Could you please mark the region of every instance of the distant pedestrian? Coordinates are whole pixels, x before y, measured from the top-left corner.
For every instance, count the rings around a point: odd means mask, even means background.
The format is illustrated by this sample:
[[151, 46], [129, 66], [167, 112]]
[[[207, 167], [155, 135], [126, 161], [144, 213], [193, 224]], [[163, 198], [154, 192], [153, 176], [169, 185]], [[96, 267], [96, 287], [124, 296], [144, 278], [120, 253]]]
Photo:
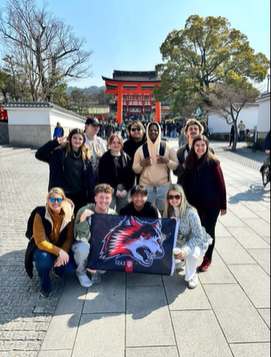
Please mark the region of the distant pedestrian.
[[234, 124], [233, 125], [232, 123], [230, 132], [229, 137], [230, 141], [229, 142], [229, 147], [231, 147], [231, 146], [234, 142], [235, 135], [235, 131]]
[[64, 135], [64, 130], [61, 126], [59, 122], [57, 122], [57, 124], [54, 130], [53, 137], [53, 139], [55, 139], [59, 137], [63, 137]]
[[205, 135], [209, 140], [210, 132], [208, 126], [206, 123], [203, 123], [203, 129], [204, 127], [203, 135]]
[[113, 123], [109, 120], [107, 124], [105, 126], [105, 136], [106, 140], [108, 140], [111, 134], [116, 132], [116, 129]]
[[251, 134], [249, 129], [246, 129], [245, 132], [245, 141], [248, 142], [249, 142], [249, 138], [251, 137]]
[[188, 139], [184, 132], [184, 128], [182, 128], [180, 132], [179, 137], [178, 143], [179, 147], [181, 147], [187, 144], [188, 143]]
[[239, 136], [240, 142], [243, 142], [245, 138], [245, 131], [246, 127], [242, 120], [241, 120], [238, 126], [239, 132]]

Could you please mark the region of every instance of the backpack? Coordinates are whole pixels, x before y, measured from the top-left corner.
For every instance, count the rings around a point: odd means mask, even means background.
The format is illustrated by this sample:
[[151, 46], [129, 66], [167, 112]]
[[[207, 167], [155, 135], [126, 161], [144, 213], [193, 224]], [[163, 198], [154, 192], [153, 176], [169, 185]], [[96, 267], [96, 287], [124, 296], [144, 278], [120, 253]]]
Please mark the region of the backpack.
[[[166, 147], [166, 141], [162, 140], [160, 141], [159, 152], [159, 156], [163, 156], [165, 155]], [[146, 141], [142, 146], [143, 154], [144, 158], [148, 158], [149, 157], [149, 153], [147, 143]], [[170, 170], [168, 170], [168, 178], [170, 181]]]
[[43, 206], [37, 206], [37, 207], [33, 209], [28, 219], [27, 224], [27, 228], [25, 234], [25, 236], [29, 239], [31, 239], [33, 236], [33, 228], [34, 218], [37, 212], [38, 212], [43, 209], [45, 213], [45, 207]]
[[[162, 140], [160, 142], [159, 152], [159, 156], [164, 156], [165, 154], [166, 146], [166, 142]], [[146, 141], [143, 145], [142, 150], [143, 150], [143, 154], [144, 158], [148, 158], [149, 157], [149, 153], [147, 144]]]

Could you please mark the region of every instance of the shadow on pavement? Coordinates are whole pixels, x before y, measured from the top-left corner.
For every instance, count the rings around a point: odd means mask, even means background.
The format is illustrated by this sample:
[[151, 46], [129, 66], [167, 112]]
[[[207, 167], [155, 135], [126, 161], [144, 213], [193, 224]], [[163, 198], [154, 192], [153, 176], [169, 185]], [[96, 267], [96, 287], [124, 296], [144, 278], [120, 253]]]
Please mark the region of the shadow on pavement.
[[0, 324], [4, 324], [16, 320], [22, 320], [26, 318], [35, 318], [39, 316], [52, 316], [54, 313], [59, 299], [66, 281], [66, 277], [59, 278], [55, 276], [53, 272], [51, 273], [52, 295], [48, 298], [44, 298], [39, 295], [39, 280], [35, 269], [33, 269], [34, 274], [33, 279], [30, 279], [27, 274], [24, 267], [24, 261], [25, 249], [6, 253], [1, 256], [1, 270], [0, 275], [1, 287], [1, 291], [0, 312], [1, 310]]
[[229, 196], [228, 202], [232, 204], [237, 203], [240, 201], [259, 201], [270, 202], [270, 188], [268, 187], [264, 187], [258, 183], [252, 183], [247, 191], [241, 192], [233, 196]]

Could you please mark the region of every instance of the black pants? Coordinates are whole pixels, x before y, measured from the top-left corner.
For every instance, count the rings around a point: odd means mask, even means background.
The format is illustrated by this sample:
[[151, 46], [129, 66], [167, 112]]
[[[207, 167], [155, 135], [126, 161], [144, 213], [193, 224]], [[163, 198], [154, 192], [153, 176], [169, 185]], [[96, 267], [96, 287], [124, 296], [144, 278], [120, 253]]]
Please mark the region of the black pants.
[[214, 248], [215, 244], [215, 228], [217, 220], [218, 217], [220, 212], [220, 208], [219, 207], [215, 207], [207, 208], [199, 207], [201, 208], [197, 208], [198, 212], [201, 222], [202, 226], [205, 228], [207, 233], [213, 238], [213, 241], [211, 245], [210, 244], [207, 251], [205, 254], [206, 257], [211, 260], [212, 258]]
[[65, 192], [66, 197], [73, 201], [75, 207], [74, 208], [74, 214], [75, 216], [78, 211], [78, 210], [84, 206], [88, 203], [86, 198], [86, 194], [83, 192]]

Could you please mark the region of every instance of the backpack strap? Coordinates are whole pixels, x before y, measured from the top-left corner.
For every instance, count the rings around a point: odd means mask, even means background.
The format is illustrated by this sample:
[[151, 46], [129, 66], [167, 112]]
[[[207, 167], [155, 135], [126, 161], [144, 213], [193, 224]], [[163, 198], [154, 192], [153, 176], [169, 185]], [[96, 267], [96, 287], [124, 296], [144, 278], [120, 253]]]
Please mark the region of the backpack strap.
[[[159, 150], [159, 154], [160, 156], [164, 156], [165, 155], [166, 147], [166, 141], [162, 140], [160, 142]], [[147, 143], [145, 142], [142, 147], [143, 153], [144, 158], [148, 158], [149, 157], [149, 153]]]
[[159, 154], [160, 156], [164, 156], [165, 155], [166, 147], [166, 141], [162, 140], [161, 139], [159, 150]]
[[146, 142], [142, 145], [143, 155], [145, 159], [149, 157], [149, 153], [147, 143]]

